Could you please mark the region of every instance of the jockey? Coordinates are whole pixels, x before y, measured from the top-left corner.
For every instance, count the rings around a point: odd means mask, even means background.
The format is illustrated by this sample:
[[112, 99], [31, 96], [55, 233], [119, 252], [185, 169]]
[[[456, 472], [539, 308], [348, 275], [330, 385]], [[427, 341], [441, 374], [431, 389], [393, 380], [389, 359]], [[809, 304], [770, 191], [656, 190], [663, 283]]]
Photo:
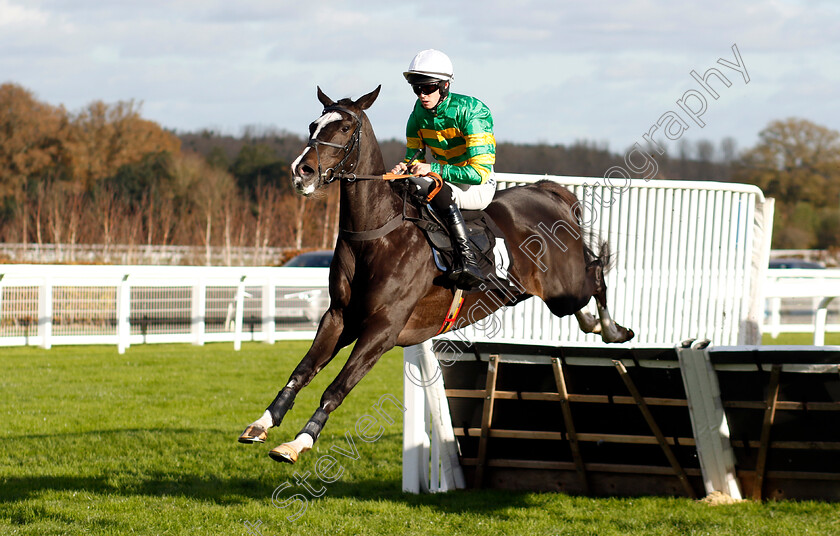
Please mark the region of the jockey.
[[[397, 174], [409, 172], [419, 176], [411, 180], [429, 192], [436, 187], [433, 180], [424, 176], [434, 171], [444, 179], [442, 188], [431, 198], [430, 205], [447, 224], [452, 240], [455, 257], [449, 277], [460, 287], [469, 289], [480, 285], [483, 279], [474, 253], [470, 248], [465, 223], [460, 210], [482, 210], [492, 201], [496, 188], [493, 166], [495, 162], [495, 142], [491, 112], [483, 102], [475, 98], [450, 92], [450, 84], [453, 77], [453, 66], [448, 56], [438, 50], [430, 49], [419, 52], [412, 60], [404, 76], [418, 97], [406, 127], [407, 147], [405, 160], [397, 164], [390, 172]], [[425, 163], [425, 150], [428, 146], [435, 161]], [[420, 149], [420, 158], [411, 160]]]

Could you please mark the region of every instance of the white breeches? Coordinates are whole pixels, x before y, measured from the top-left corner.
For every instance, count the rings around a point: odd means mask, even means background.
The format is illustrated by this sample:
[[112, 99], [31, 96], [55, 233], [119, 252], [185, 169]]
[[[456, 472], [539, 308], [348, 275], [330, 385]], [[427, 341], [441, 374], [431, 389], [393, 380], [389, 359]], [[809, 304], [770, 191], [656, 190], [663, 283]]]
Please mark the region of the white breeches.
[[455, 202], [460, 209], [469, 210], [481, 210], [487, 207], [493, 199], [496, 189], [496, 184], [495, 175], [492, 173], [485, 183], [477, 185], [455, 184], [450, 183], [450, 185]]
[[[493, 199], [496, 189], [496, 185], [495, 174], [491, 174], [487, 181], [483, 184], [475, 185], [447, 183], [452, 191], [452, 198], [460, 209], [467, 210], [481, 210], [487, 207]], [[423, 177], [415, 177], [410, 180], [423, 187], [428, 188], [432, 183], [431, 179]]]

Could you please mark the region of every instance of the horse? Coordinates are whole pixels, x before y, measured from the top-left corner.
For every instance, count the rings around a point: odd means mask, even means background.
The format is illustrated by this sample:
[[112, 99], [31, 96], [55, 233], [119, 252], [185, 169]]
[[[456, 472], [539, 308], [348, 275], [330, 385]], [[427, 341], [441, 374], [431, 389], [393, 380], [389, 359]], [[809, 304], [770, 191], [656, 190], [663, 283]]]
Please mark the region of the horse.
[[[371, 124], [365, 113], [379, 95], [381, 86], [355, 100], [345, 98], [335, 102], [317, 87], [317, 98], [324, 107], [322, 115], [309, 125], [309, 142], [292, 165], [292, 184], [297, 193], [309, 197], [336, 181], [340, 182], [339, 231], [329, 275], [330, 306], [321, 319], [312, 345], [262, 416], [247, 427], [237, 440], [243, 443], [264, 443], [269, 429], [280, 425], [296, 396], [343, 348], [356, 342], [346, 363], [324, 392], [318, 408], [294, 440], [273, 448], [268, 455], [275, 460], [293, 464], [318, 438], [330, 414], [338, 408], [347, 395], [389, 349], [419, 344], [438, 334], [456, 291], [434, 263], [431, 249], [421, 229], [404, 216], [404, 199], [390, 181], [382, 180], [387, 170]], [[584, 243], [576, 210], [580, 209], [576, 195], [555, 182], [542, 181], [533, 184], [500, 190], [485, 211], [493, 219], [509, 244], [523, 244], [539, 225], [567, 230], [563, 247], [545, 248], [537, 262], [522, 248], [512, 247], [509, 274], [524, 290], [517, 300], [537, 295], [558, 318], [574, 313], [583, 332], [600, 334], [604, 342], [623, 342], [633, 338], [633, 331], [614, 322], [608, 312], [604, 277], [609, 261], [609, 245], [602, 241], [598, 253]], [[460, 314], [476, 323], [505, 305], [506, 299], [485, 299], [497, 289], [467, 293]], [[594, 296], [599, 319], [584, 309]]]

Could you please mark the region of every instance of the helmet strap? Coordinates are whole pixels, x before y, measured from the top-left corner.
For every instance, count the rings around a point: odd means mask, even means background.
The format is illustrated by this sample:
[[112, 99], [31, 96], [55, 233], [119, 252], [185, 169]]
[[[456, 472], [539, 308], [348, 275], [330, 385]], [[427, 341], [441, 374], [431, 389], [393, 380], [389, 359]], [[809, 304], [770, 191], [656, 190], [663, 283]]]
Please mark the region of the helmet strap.
[[449, 94], [449, 90], [450, 82], [445, 80], [441, 80], [438, 84], [439, 91], [441, 96], [441, 101], [446, 98]]
[[437, 111], [441, 104], [449, 95], [449, 81], [442, 80], [438, 82], [438, 86], [440, 98], [437, 104], [430, 111], [433, 115], [437, 115]]

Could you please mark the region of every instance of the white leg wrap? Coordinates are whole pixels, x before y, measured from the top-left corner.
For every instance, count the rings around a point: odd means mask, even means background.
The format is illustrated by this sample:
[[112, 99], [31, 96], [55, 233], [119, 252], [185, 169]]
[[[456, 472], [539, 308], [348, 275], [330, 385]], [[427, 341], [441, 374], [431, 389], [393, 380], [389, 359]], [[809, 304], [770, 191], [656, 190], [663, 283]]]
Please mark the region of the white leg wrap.
[[273, 421], [271, 415], [267, 409], [262, 416], [258, 420], [253, 423], [254, 425], [258, 425], [267, 430], [273, 427]]
[[314, 441], [312, 437], [307, 433], [301, 433], [292, 442], [288, 444], [293, 448], [299, 453], [304, 452], [312, 448]]

